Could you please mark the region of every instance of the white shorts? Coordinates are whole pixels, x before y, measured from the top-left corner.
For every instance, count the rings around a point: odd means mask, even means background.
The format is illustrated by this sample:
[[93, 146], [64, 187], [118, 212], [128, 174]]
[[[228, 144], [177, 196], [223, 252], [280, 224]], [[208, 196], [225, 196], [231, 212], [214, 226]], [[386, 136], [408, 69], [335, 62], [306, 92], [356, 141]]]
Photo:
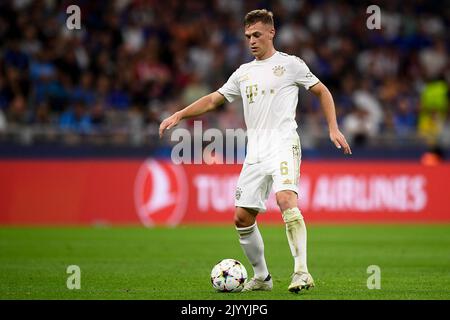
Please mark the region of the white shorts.
[[274, 193], [285, 190], [290, 190], [298, 193], [298, 186], [300, 175], [300, 169], [301, 155], [300, 140], [297, 138], [292, 140], [280, 147], [280, 151], [272, 158], [256, 163], [244, 163], [237, 183], [235, 198], [235, 207], [250, 208], [259, 211], [266, 211], [265, 202], [268, 198], [273, 185]]

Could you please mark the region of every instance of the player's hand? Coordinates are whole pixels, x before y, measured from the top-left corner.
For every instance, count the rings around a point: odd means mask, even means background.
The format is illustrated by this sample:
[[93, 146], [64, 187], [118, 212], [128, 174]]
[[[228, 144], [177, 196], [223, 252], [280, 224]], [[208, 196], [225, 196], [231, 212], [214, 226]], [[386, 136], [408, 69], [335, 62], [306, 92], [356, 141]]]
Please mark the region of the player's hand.
[[163, 120], [159, 128], [159, 134], [160, 138], [163, 136], [164, 130], [168, 130], [177, 125], [181, 120], [181, 115], [178, 113], [180, 112], [177, 112], [175, 113], [169, 117]]
[[344, 154], [352, 154], [351, 149], [344, 136], [338, 129], [336, 130], [330, 131], [330, 137], [331, 141], [335, 144], [335, 146], [339, 149], [343, 148], [344, 152]]

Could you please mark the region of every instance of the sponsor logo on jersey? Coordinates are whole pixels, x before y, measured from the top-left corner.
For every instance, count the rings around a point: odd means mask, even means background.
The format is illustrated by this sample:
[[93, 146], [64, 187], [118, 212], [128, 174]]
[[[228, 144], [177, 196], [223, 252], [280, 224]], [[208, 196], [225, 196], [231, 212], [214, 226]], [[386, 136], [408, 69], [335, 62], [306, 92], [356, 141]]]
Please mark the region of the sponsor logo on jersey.
[[289, 179], [287, 179], [283, 181], [283, 184], [292, 184], [292, 181]]
[[134, 196], [136, 209], [140, 219], [144, 225], [149, 227], [156, 224], [177, 225], [183, 218], [186, 212], [188, 196], [188, 189], [187, 182], [184, 170], [181, 166], [176, 166], [169, 162], [165, 162], [153, 160], [146, 160], [141, 166], [135, 180]]
[[258, 85], [256, 84], [254, 85], [252, 85], [246, 86], [246, 94], [248, 101], [249, 105], [250, 104], [255, 102], [254, 99], [258, 94]]

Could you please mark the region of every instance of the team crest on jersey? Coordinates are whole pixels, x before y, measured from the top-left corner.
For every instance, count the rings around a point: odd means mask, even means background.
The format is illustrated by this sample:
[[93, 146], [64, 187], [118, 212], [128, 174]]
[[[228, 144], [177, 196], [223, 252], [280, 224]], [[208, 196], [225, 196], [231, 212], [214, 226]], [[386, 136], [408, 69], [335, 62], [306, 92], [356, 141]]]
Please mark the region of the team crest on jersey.
[[287, 70], [282, 66], [276, 66], [273, 68], [273, 72], [275, 76], [281, 77], [284, 73]]
[[239, 200], [241, 196], [242, 192], [242, 190], [239, 186], [236, 190], [235, 196], [236, 200]]

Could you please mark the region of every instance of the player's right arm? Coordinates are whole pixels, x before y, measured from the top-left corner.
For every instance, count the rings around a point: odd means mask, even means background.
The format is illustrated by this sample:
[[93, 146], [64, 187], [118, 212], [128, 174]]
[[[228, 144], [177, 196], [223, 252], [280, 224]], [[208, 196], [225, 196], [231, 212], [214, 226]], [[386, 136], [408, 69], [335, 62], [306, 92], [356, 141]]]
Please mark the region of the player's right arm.
[[161, 122], [159, 130], [159, 136], [162, 137], [164, 130], [168, 130], [177, 125], [181, 120], [201, 115], [205, 113], [213, 110], [220, 105], [224, 103], [225, 99], [223, 95], [216, 91], [214, 92], [202, 97], [183, 109], [175, 113]]

